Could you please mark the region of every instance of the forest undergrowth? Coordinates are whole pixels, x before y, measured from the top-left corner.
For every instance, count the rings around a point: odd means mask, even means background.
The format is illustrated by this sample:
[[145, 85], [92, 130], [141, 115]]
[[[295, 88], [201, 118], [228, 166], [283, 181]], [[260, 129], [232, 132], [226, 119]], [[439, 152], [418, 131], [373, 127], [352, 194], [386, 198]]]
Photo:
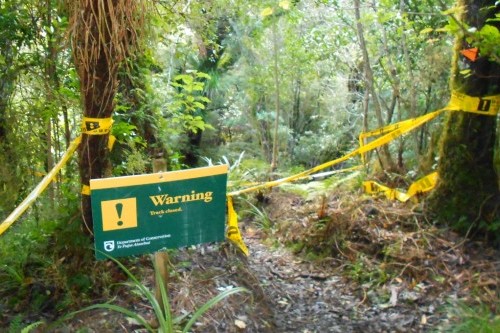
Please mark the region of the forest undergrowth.
[[[300, 187], [287, 186], [264, 193], [256, 198], [238, 199], [236, 205], [244, 238], [250, 250], [250, 256], [246, 257], [230, 244], [210, 244], [170, 251], [170, 277], [168, 288], [170, 305], [175, 316], [185, 316], [187, 321], [194, 311], [214, 296], [231, 288], [246, 287], [253, 295], [237, 294], [220, 301], [193, 325], [193, 332], [406, 332], [442, 332], [495, 331], [500, 326], [499, 305], [500, 264], [498, 251], [481, 240], [466, 240], [446, 228], [435, 226], [431, 218], [422, 213], [422, 203], [398, 203], [345, 190], [325, 191], [301, 191]], [[122, 306], [151, 320], [154, 313], [147, 301], [130, 286], [123, 271], [110, 261], [94, 262], [90, 250], [85, 257], [77, 250], [83, 243], [61, 245], [65, 231], [56, 228], [54, 234], [44, 239], [54, 251], [43, 261], [36, 253], [48, 245], [36, 244], [30, 257], [18, 268], [4, 265], [0, 277], [1, 308], [0, 325], [8, 332], [17, 332], [33, 323], [40, 323], [33, 332], [147, 332], [137, 321], [106, 309], [88, 311], [58, 322], [64, 315], [90, 304], [106, 302]], [[149, 255], [121, 261], [149, 288], [153, 287], [153, 269]]]

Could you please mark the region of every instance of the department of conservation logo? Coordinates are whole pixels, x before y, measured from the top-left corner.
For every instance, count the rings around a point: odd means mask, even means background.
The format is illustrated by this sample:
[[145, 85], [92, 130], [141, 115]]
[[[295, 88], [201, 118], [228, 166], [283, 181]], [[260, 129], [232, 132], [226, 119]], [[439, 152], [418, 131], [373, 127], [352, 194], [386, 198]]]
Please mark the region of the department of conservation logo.
[[104, 241], [104, 250], [107, 252], [112, 252], [115, 248], [115, 243], [112, 239], [111, 241]]

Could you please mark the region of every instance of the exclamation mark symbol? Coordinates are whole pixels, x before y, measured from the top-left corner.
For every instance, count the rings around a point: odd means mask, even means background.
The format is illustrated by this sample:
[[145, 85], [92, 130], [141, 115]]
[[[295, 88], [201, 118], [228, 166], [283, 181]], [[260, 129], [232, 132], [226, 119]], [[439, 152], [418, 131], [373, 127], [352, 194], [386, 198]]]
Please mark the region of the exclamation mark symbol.
[[124, 222], [121, 219], [122, 212], [123, 206], [123, 204], [122, 203], [118, 203], [115, 205], [118, 216], [118, 223], [117, 221], [118, 226], [122, 226]]

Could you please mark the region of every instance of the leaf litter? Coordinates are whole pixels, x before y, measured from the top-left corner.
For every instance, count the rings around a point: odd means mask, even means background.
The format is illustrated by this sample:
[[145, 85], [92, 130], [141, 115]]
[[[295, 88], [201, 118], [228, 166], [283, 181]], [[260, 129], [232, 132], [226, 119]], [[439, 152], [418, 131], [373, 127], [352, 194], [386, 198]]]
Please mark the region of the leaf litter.
[[[255, 203], [268, 220], [264, 225], [255, 220], [256, 214], [242, 217], [240, 223], [245, 241], [250, 250], [250, 257], [245, 257], [230, 244], [209, 244], [173, 251], [171, 255], [171, 275], [168, 285], [171, 306], [176, 316], [190, 314], [211, 298], [228, 288], [243, 286], [252, 291], [252, 296], [237, 294], [227, 298], [207, 312], [194, 326], [193, 332], [425, 332], [444, 331], [449, 323], [455, 320], [450, 311], [462, 302], [485, 305], [494, 311], [499, 299], [500, 265], [498, 250], [488, 247], [482, 242], [465, 240], [447, 229], [435, 226], [421, 211], [421, 205], [396, 203], [346, 192], [323, 195], [312, 199], [288, 192], [275, 190], [266, 194], [262, 203]], [[64, 327], [70, 331], [85, 327], [88, 332], [146, 332], [133, 322], [107, 310], [78, 316]], [[133, 299], [133, 295], [117, 295], [115, 301], [147, 317], [153, 314], [144, 300]], [[143, 267], [142, 276], [145, 284], [152, 288], [152, 267], [146, 255], [137, 263]]]

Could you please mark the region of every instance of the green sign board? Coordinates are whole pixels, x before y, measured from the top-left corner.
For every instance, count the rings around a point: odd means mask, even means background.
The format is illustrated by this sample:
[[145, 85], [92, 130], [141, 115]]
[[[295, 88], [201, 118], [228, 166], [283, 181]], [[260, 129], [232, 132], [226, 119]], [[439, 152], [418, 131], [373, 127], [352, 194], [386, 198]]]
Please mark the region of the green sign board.
[[118, 257], [150, 253], [165, 248], [175, 248], [209, 242], [223, 241], [225, 237], [225, 224], [227, 169], [226, 165], [170, 172], [133, 176], [98, 179], [94, 179], [90, 181], [96, 259], [105, 259], [104, 252], [113, 257]]

